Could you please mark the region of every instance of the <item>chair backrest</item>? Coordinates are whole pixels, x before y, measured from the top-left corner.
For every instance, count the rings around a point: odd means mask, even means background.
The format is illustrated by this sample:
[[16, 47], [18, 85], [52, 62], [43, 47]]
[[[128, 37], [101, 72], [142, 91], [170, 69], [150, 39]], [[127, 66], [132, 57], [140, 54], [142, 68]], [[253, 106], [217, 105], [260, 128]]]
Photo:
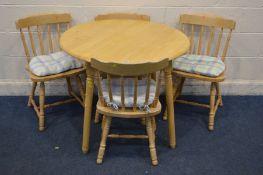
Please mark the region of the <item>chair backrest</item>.
[[110, 14], [105, 14], [97, 15], [95, 18], [96, 22], [98, 20], [102, 20], [117, 19], [126, 19], [137, 20], [150, 21], [150, 16], [141, 14], [131, 13], [108, 13]]
[[[103, 80], [102, 74], [107, 75], [107, 87], [108, 87], [107, 91], [110, 102], [113, 102], [113, 98], [114, 94], [112, 92], [112, 79], [116, 80], [121, 83], [119, 83], [121, 98], [121, 106], [122, 112], [129, 108], [125, 106], [125, 81], [129, 81], [134, 86], [130, 88], [133, 89], [133, 111], [139, 110], [137, 104], [138, 90], [138, 81], [145, 81], [146, 83], [145, 96], [144, 105], [148, 105], [148, 102], [150, 94], [150, 88], [152, 80], [151, 75], [153, 73], [160, 71], [160, 74], [168, 66], [169, 60], [165, 59], [159, 62], [155, 63], [131, 64], [127, 64], [105, 63], [101, 62], [95, 59], [91, 59], [91, 66], [96, 70], [98, 79], [96, 77], [97, 82], [98, 92], [100, 102], [105, 106], [107, 105], [103, 97], [102, 82], [102, 78]], [[155, 90], [155, 94], [153, 102], [150, 106], [152, 108], [156, 107], [159, 98], [160, 92], [161, 81], [162, 77], [160, 75], [156, 82]]]
[[17, 20], [16, 23], [16, 29], [20, 30], [20, 34], [23, 45], [27, 60], [29, 62], [32, 56], [42, 55], [52, 53], [56, 50], [60, 50], [59, 43], [60, 38], [62, 31], [64, 31], [70, 27], [71, 15], [67, 13], [61, 14], [44, 14], [31, 16]]
[[184, 14], [180, 16], [180, 22], [183, 32], [189, 36], [190, 41], [190, 45], [189, 54], [207, 55], [216, 57], [220, 56], [224, 62], [227, 53], [232, 32], [235, 28], [236, 23], [235, 21], [218, 16], [206, 14]]

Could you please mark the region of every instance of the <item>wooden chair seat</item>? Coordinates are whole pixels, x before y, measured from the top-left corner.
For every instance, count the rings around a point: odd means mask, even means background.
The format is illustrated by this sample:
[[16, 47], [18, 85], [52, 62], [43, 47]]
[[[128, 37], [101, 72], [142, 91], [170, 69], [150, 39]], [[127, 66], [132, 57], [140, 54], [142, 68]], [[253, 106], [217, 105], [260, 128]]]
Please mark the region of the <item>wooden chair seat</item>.
[[71, 76], [77, 75], [83, 73], [85, 73], [86, 69], [83, 67], [81, 68], [74, 69], [67, 71], [57, 74], [55, 74], [47, 76], [38, 76], [34, 74], [31, 72], [29, 72], [30, 76], [30, 78], [31, 80], [36, 82], [47, 81], [54, 80], [62, 78], [65, 78]]
[[216, 77], [210, 77], [202, 75], [190, 73], [176, 70], [173, 70], [173, 74], [175, 74], [175, 76], [184, 77], [186, 78], [199, 80], [203, 81], [216, 82], [220, 82], [224, 81], [225, 78], [224, 73]]
[[98, 112], [104, 115], [109, 115], [113, 117], [126, 118], [143, 118], [158, 115], [161, 111], [161, 104], [158, 100], [158, 102], [155, 108], [151, 108], [149, 112], [138, 110], [135, 111], [131, 108], [130, 110], [120, 111], [122, 110], [117, 111], [110, 107], [108, 107], [100, 104], [102, 103], [98, 102], [97, 104], [97, 108]]

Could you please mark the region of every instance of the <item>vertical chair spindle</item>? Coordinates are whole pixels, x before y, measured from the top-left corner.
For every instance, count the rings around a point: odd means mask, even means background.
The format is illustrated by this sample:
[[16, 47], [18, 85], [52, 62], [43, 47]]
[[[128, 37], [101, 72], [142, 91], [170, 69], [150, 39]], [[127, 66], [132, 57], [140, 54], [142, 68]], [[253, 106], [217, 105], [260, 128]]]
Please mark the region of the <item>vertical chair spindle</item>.
[[133, 104], [133, 110], [136, 111], [137, 109], [137, 95], [138, 91], [137, 93], [138, 89], [137, 91], [138, 82], [138, 78], [137, 75], [134, 79], [134, 94], [133, 101], [134, 99]]
[[[58, 42], [59, 43], [60, 42], [61, 32], [60, 26], [59, 22], [56, 26], [57, 30]], [[61, 48], [58, 49], [61, 50]]]
[[39, 43], [40, 49], [41, 54], [44, 55], [45, 53], [44, 48], [43, 44], [44, 46], [43, 41], [40, 27], [41, 26], [37, 25], [37, 30]]
[[113, 102], [112, 87], [112, 82], [111, 77], [108, 73], [107, 75], [108, 89], [109, 96], [110, 102]]
[[211, 47], [214, 37], [215, 27], [210, 27], [210, 32], [207, 46], [206, 55], [210, 55]]
[[191, 25], [191, 31], [190, 42], [190, 46], [189, 53], [192, 54], [193, 53], [194, 43], [194, 25]]
[[48, 24], [48, 37], [49, 45], [49, 49], [50, 53], [53, 53], [53, 45], [52, 41], [51, 28], [51, 24]]
[[120, 79], [121, 91], [121, 101], [122, 111], [126, 110], [125, 109], [125, 93], [124, 82], [125, 84], [124, 78], [122, 75]]
[[24, 50], [28, 64], [30, 61], [30, 55], [28, 47], [26, 43], [26, 42], [23, 30], [22, 29], [21, 27], [20, 30], [20, 34], [24, 49]]
[[223, 52], [222, 57], [221, 56], [222, 61], [225, 61], [225, 59], [228, 49], [231, 37], [232, 33], [232, 29], [230, 29], [230, 33], [229, 31], [227, 38]]
[[196, 54], [200, 55], [202, 50], [202, 46], [203, 34], [205, 29], [204, 26], [201, 26], [199, 36], [198, 44], [198, 48]]
[[145, 105], [148, 105], [149, 98], [150, 92], [151, 78], [151, 74], [147, 74], [147, 81], [146, 79], [147, 83], [146, 89], [145, 100]]
[[31, 31], [30, 27], [28, 27], [28, 30], [30, 41], [31, 46], [33, 54], [35, 57], [37, 55], [35, 47], [35, 45], [32, 32]]
[[96, 78], [97, 82], [98, 92], [99, 96], [99, 100], [102, 105], [105, 106], [103, 95], [102, 87], [101, 83], [102, 79], [100, 75], [100, 72], [97, 72], [97, 76], [99, 77]]
[[219, 52], [222, 38], [223, 32], [224, 29], [222, 27], [217, 41], [217, 43], [215, 53], [214, 52], [214, 57], [217, 57]]

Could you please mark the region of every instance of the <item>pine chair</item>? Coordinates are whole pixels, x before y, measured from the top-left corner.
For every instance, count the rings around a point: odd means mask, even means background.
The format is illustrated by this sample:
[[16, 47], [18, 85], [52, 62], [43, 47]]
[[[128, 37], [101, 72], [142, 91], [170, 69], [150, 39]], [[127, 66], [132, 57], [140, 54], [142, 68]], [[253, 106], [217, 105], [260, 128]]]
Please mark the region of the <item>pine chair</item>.
[[[155, 145], [155, 116], [161, 112], [161, 105], [159, 101], [159, 97], [161, 81], [161, 77], [156, 81], [152, 79], [151, 74], [158, 71], [161, 71], [168, 66], [168, 58], [158, 63], [132, 64], [126, 64], [104, 63], [94, 59], [91, 60], [91, 65], [96, 71], [98, 79], [96, 77], [99, 100], [97, 104], [97, 111], [101, 114], [103, 114], [102, 131], [102, 136], [97, 159], [97, 163], [101, 164], [103, 160], [106, 144], [107, 137], [112, 138], [132, 138], [149, 139], [149, 143], [150, 153], [153, 165], [157, 165], [158, 163]], [[145, 118], [146, 124], [147, 135], [129, 135], [109, 134], [112, 117], [121, 118]], [[107, 79], [103, 79], [103, 75], [107, 74]]]
[[[191, 43], [190, 48], [188, 54], [181, 57], [177, 59], [173, 62], [173, 73], [176, 78], [176, 81], [174, 87], [174, 102], [180, 103], [203, 107], [210, 109], [209, 116], [208, 128], [210, 131], [214, 130], [214, 126], [215, 116], [218, 107], [223, 105], [220, 86], [219, 83], [225, 80], [224, 74], [225, 70], [225, 66], [224, 62], [227, 54], [232, 32], [235, 28], [235, 21], [221, 17], [212, 15], [198, 14], [192, 15], [186, 14], [180, 15], [180, 23], [182, 27], [182, 31], [188, 35]], [[178, 98], [181, 94], [183, 87], [184, 82], [186, 78], [210, 82], [211, 83], [210, 94], [210, 104], [201, 104], [196, 102], [192, 102], [179, 99]], [[166, 111], [164, 117], [166, 119]]]
[[[95, 21], [105, 20], [118, 19], [126, 19], [135, 20], [150, 21], [150, 16], [142, 14], [130, 13], [109, 13], [107, 14], [102, 14], [98, 15], [95, 17]], [[100, 114], [96, 111], [95, 117], [93, 118], [95, 118], [94, 122], [97, 123], [99, 122]], [[157, 76], [153, 75], [152, 74], [153, 78], [157, 78], [155, 77]], [[143, 119], [142, 122], [143, 123], [145, 123]]]
[[[33, 106], [39, 120], [39, 130], [42, 131], [44, 130], [44, 118], [45, 120], [44, 111], [45, 108], [51, 107], [75, 101], [77, 100], [83, 107], [84, 89], [79, 75], [85, 73], [85, 68], [78, 62], [80, 68], [71, 69], [63, 72], [44, 76], [39, 76], [33, 73], [30, 67], [30, 61], [37, 57], [44, 55], [49, 57], [57, 53], [61, 54], [65, 56], [65, 53], [61, 52], [56, 52], [56, 50], [60, 51], [59, 42], [60, 37], [62, 31], [68, 29], [70, 26], [71, 18], [70, 14], [64, 13], [66, 14], [47, 14], [31, 16], [21, 19], [17, 20], [16, 24], [16, 28], [20, 30], [20, 34], [25, 53], [27, 60], [26, 70], [27, 70], [32, 81], [32, 89], [30, 95], [29, 94], [28, 106]], [[66, 78], [69, 96], [74, 97], [66, 100], [57, 102], [50, 104], [45, 104], [45, 82], [59, 79]], [[77, 84], [80, 89], [82, 99], [72, 91], [71, 80], [72, 77], [76, 78]], [[37, 84], [40, 84], [39, 97], [39, 105], [38, 107], [34, 99]], [[67, 57], [73, 60], [72, 64], [78, 63], [68, 55]], [[45, 46], [49, 46], [46, 49]], [[40, 67], [42, 71], [43, 67]]]

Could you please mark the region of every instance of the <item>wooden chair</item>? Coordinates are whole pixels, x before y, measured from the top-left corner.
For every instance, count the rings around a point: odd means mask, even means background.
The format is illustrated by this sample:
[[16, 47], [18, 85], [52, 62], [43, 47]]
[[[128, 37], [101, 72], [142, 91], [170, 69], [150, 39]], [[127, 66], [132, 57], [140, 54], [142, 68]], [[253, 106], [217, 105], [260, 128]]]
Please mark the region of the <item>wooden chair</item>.
[[[102, 14], [98, 15], [95, 17], [95, 21], [105, 20], [118, 19], [124, 19], [137, 20], [150, 21], [150, 16], [142, 14], [130, 13], [109, 13], [107, 14]], [[100, 121], [100, 115], [96, 110], [94, 122], [97, 123]], [[145, 122], [143, 119], [142, 121], [143, 125]], [[155, 77], [157, 76], [153, 75], [154, 78], [157, 78]]]
[[[168, 66], [168, 58], [158, 63], [132, 64], [126, 64], [104, 63], [94, 59], [91, 59], [91, 66], [95, 69], [98, 76], [96, 85], [97, 84], [99, 100], [97, 104], [97, 111], [101, 114], [103, 114], [102, 130], [102, 136], [97, 159], [98, 164], [102, 163], [105, 150], [107, 137], [114, 138], [132, 138], [149, 139], [149, 143], [150, 153], [153, 165], [157, 165], [158, 163], [155, 145], [155, 116], [161, 112], [161, 105], [159, 101], [159, 97], [161, 81], [161, 77], [156, 81], [151, 78], [151, 73], [161, 71]], [[147, 135], [129, 135], [109, 134], [112, 117], [123, 118], [145, 118], [146, 122]], [[108, 79], [103, 79], [102, 74], [106, 74]]]
[[[226, 57], [231, 37], [232, 32], [235, 28], [235, 21], [221, 17], [212, 15], [202, 14], [188, 15], [190, 14], [184, 14], [180, 16], [180, 23], [182, 27], [182, 31], [188, 35], [190, 40], [191, 46], [190, 44], [189, 54], [202, 55], [206, 55], [214, 57], [220, 57], [224, 63]], [[180, 103], [203, 107], [210, 109], [208, 127], [210, 131], [214, 130], [214, 126], [215, 116], [218, 107], [223, 105], [220, 86], [219, 83], [225, 80], [224, 72], [218, 76], [214, 77], [207, 76], [176, 70], [174, 68], [173, 73], [176, 78], [176, 81], [174, 87], [174, 102]], [[183, 87], [184, 82], [186, 78], [204, 81], [211, 82], [210, 95], [210, 104], [201, 104], [196, 102], [192, 102], [179, 99], [178, 98], [181, 94]], [[166, 111], [164, 117], [166, 119]]]
[[[35, 111], [36, 111], [39, 121], [39, 130], [42, 131], [44, 130], [44, 109], [50, 107], [75, 101], [77, 100], [83, 107], [83, 100], [74, 93], [72, 89], [71, 82], [71, 77], [75, 77], [81, 93], [83, 99], [84, 95], [84, 90], [81, 81], [80, 74], [85, 73], [85, 69], [84, 67], [67, 71], [60, 73], [47, 76], [38, 76], [32, 73], [29, 68], [29, 63], [32, 57], [39, 55], [43, 55], [53, 53], [57, 50], [60, 50], [59, 43], [60, 36], [62, 31], [70, 27], [71, 18], [70, 14], [64, 13], [66, 14], [47, 14], [31, 16], [21, 19], [17, 20], [16, 27], [20, 32], [21, 39], [23, 44], [25, 53], [27, 60], [26, 70], [27, 70], [32, 81], [32, 88], [31, 92], [29, 96], [28, 105], [29, 106], [33, 105]], [[45, 82], [53, 80], [61, 79], [65, 78], [67, 82], [67, 86], [69, 95], [75, 97], [62, 101], [56, 102], [52, 104], [45, 104]], [[38, 107], [34, 99], [35, 91], [37, 84], [40, 84], [39, 97], [39, 105]], [[49, 46], [45, 49], [45, 44]]]

